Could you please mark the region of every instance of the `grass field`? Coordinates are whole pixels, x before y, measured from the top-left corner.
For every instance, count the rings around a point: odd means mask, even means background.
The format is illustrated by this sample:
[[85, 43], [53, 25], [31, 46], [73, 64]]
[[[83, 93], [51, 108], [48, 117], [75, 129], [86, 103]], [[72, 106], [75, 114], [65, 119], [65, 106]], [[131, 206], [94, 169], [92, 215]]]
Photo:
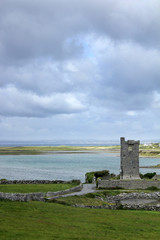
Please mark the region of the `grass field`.
[[159, 239], [160, 233], [160, 212], [118, 210], [90, 209], [75, 208], [54, 203], [32, 202], [18, 202], [0, 201], [0, 240], [38, 240], [65, 240], [73, 239], [76, 240], [104, 240], [109, 239], [124, 240]]
[[72, 184], [0, 184], [0, 192], [17, 193], [24, 193], [41, 192], [46, 192], [50, 191], [53, 192], [68, 189], [76, 186], [78, 184], [74, 184], [74, 183]]

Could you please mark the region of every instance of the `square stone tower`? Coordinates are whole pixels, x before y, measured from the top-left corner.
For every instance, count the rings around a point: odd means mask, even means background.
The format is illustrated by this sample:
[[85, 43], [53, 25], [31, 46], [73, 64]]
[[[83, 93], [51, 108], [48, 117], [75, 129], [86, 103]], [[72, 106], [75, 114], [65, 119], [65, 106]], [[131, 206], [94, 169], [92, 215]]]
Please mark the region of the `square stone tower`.
[[140, 141], [136, 141], [132, 140], [125, 141], [125, 138], [121, 137], [120, 142], [121, 140], [121, 168], [120, 179], [126, 180], [131, 179], [131, 180], [136, 179], [140, 179], [139, 172], [139, 147]]

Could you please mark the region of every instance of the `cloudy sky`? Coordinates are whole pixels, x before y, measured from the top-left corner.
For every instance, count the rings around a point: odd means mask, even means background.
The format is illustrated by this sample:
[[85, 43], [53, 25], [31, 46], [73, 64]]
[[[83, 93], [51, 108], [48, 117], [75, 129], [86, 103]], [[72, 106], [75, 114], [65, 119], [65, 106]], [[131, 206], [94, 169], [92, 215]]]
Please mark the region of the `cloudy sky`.
[[160, 139], [160, 0], [154, 0], [44, 0], [0, 0], [0, 7], [0, 136], [0, 140], [27, 140], [94, 139], [101, 140], [118, 139], [123, 136], [129, 139]]

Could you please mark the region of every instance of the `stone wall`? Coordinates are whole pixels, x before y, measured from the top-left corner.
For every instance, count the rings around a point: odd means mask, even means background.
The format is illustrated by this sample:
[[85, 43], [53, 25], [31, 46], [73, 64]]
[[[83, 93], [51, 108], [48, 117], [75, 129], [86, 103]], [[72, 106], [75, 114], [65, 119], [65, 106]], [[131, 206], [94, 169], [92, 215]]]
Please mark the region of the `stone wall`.
[[158, 188], [159, 190], [160, 188], [160, 181], [158, 180], [100, 180], [99, 178], [98, 183], [98, 187], [99, 189], [112, 188], [116, 188], [133, 189], [145, 189], [149, 187], [153, 187], [153, 186]]
[[81, 191], [83, 187], [83, 186], [82, 182], [80, 185], [72, 188], [60, 191], [54, 192], [47, 192], [46, 197], [48, 198], [52, 198], [62, 195], [69, 194], [69, 193]]
[[124, 192], [117, 195], [113, 196], [106, 196], [106, 198], [107, 202], [114, 203], [125, 200], [132, 199], [144, 199], [149, 200], [153, 199], [156, 200], [160, 200], [160, 192], [147, 192], [149, 193], [141, 192], [134, 192], [128, 193]]
[[100, 206], [88, 205], [88, 206], [80, 204], [76, 204], [72, 206], [77, 207], [83, 208], [98, 209], [105, 209], [120, 210], [122, 209], [127, 210], [140, 210], [155, 211], [160, 211], [160, 206], [152, 205], [154, 206], [142, 205], [126, 205], [128, 204], [122, 205], [124, 204], [120, 205], [119, 204], [111, 205], [104, 205]]
[[[83, 185], [81, 182], [79, 185], [72, 188], [60, 191], [54, 192], [49, 192], [45, 193], [41, 192], [37, 193], [8, 193], [0, 192], [0, 199], [4, 199], [14, 201], [28, 202], [29, 201], [46, 201], [48, 197], [49, 198], [54, 197], [58, 197], [58, 196], [74, 192], [81, 191], [83, 187]], [[26, 184], [26, 182], [31, 183], [33, 183], [33, 181], [26, 180], [28, 181], [21, 181], [21, 184]], [[63, 181], [60, 181], [61, 184], [61, 182], [66, 183], [71, 183], [72, 181], [67, 182]], [[9, 181], [9, 184], [13, 183], [15, 181]], [[41, 181], [36, 182], [35, 184], [42, 183]], [[20, 183], [20, 181], [16, 181], [15, 185], [16, 184]], [[49, 181], [50, 183], [52, 182], [53, 184], [53, 181]], [[57, 184], [57, 181], [54, 181], [54, 183], [56, 182]], [[6, 184], [8, 184], [7, 182]], [[45, 182], [46, 184], [46, 181]]]
[[[115, 210], [124, 209], [141, 210], [156, 211], [160, 211], [160, 201], [159, 203], [160, 197], [160, 192], [147, 193], [141, 192], [143, 193], [138, 193], [135, 192], [131, 193], [122, 193], [118, 195], [114, 196], [107, 196], [104, 198], [99, 197], [100, 200], [108, 203], [108, 205], [103, 205], [99, 206], [89, 205], [78, 204], [72, 205], [76, 207], [87, 208], [96, 208], [101, 209], [99, 208], [107, 209], [111, 209]], [[123, 203], [124, 200], [129, 200], [129, 199], [133, 200], [134, 203]], [[144, 200], [140, 202], [142, 203], [137, 203], [136, 200], [139, 199]], [[148, 202], [146, 205], [145, 200], [151, 200], [149, 205]]]
[[57, 184], [64, 183], [69, 184], [75, 182], [77, 182], [77, 184], [80, 184], [80, 180], [62, 181], [64, 180], [7, 180], [1, 179], [0, 182], [0, 184]]
[[[140, 209], [147, 210], [151, 210], [160, 211], [160, 201], [159, 203], [160, 197], [160, 192], [147, 193], [141, 192], [142, 193], [134, 192], [132, 193], [122, 193], [118, 195], [114, 196], [107, 196], [106, 198], [107, 202], [114, 204], [116, 204], [116, 209], [127, 209], [142, 210]], [[126, 203], [126, 200], [129, 200], [128, 203]], [[139, 201], [140, 199], [142, 201]], [[137, 199], [138, 201], [136, 201]]]
[[0, 192], [0, 199], [4, 199], [12, 201], [19, 201], [23, 202], [32, 201], [45, 201], [45, 193], [6, 193]]

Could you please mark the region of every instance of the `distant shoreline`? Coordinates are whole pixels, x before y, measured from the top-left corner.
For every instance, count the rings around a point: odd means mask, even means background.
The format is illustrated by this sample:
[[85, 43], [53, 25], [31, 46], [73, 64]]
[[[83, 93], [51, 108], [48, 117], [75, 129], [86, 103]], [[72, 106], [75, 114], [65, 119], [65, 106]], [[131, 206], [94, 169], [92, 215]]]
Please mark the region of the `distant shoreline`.
[[156, 164], [158, 165], [148, 166], [142, 166], [139, 168], [151, 168], [160, 169], [160, 164]]
[[119, 149], [115, 149], [115, 147], [107, 146], [25, 146], [23, 147], [0, 147], [0, 155], [29, 155], [48, 154], [66, 154], [71, 153], [69, 154], [80, 153], [98, 153], [106, 151], [107, 152], [115, 152], [115, 153], [119, 152]]
[[[113, 153], [117, 153], [118, 157], [120, 154], [120, 147], [119, 145], [105, 146], [70, 146], [63, 145], [59, 146], [32, 146], [12, 147], [0, 147], [0, 155], [37, 155], [56, 154], [72, 154], [95, 153], [108, 152]], [[143, 145], [140, 145], [140, 149], [139, 156], [141, 158], [160, 158], [160, 148], [154, 149], [151, 147], [146, 149]]]

